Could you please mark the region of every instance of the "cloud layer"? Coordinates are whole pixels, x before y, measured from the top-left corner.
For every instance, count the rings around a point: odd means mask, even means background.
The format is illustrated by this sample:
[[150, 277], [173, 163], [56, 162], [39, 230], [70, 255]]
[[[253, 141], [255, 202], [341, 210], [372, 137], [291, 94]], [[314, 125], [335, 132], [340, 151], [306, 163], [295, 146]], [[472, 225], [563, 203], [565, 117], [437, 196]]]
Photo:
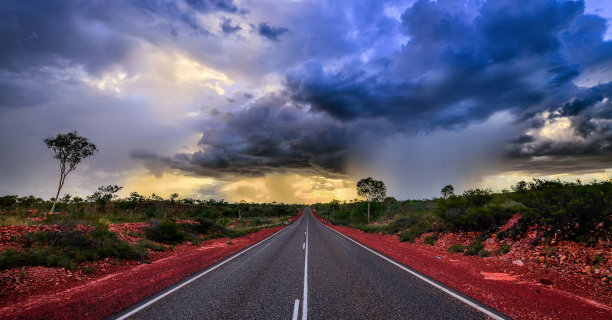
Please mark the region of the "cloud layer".
[[[26, 192], [37, 176], [51, 177], [52, 161], [19, 160], [51, 158], [36, 142], [45, 136], [76, 129], [104, 146], [100, 157], [90, 163], [96, 175], [84, 168], [82, 183], [72, 193], [87, 189], [88, 182], [105, 183], [141, 172], [143, 166], [158, 178], [166, 174], [216, 178], [216, 192], [242, 179], [262, 178], [288, 183], [275, 174], [351, 179], [374, 174], [385, 178], [399, 197], [434, 195], [442, 183], [473, 187], [480, 177], [508, 171], [537, 175], [604, 171], [612, 162], [612, 49], [606, 15], [611, 9], [603, 2], [579, 1], [550, 0], [526, 1], [507, 0], [381, 1], [285, 1], [179, 0], [127, 1], [47, 1], [39, 2], [5, 1], [0, 4], [0, 145], [10, 152], [2, 160], [2, 174], [11, 181], [0, 192]], [[433, 178], [423, 194], [416, 191], [428, 175]], [[53, 187], [41, 187], [35, 192], [46, 193]]]

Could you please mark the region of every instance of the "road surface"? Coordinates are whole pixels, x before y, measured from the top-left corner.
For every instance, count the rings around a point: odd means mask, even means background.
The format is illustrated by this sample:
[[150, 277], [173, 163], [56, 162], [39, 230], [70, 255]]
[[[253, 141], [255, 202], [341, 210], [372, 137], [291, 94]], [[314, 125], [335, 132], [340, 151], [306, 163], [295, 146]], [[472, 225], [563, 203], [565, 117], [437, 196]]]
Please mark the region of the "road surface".
[[389, 261], [319, 223], [311, 213], [310, 209], [306, 208], [301, 218], [289, 227], [282, 230], [263, 241], [230, 257], [112, 317], [112, 319], [328, 319], [471, 319], [506, 318], [500, 314], [451, 290], [427, 283], [406, 268]]

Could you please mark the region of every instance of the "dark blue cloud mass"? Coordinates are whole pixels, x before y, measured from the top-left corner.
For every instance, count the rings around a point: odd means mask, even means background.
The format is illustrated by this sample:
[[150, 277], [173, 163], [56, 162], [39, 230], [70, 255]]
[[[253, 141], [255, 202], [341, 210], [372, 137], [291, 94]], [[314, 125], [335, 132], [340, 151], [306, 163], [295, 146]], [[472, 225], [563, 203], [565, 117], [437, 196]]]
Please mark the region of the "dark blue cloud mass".
[[[204, 175], [259, 175], [285, 170], [302, 170], [329, 175], [346, 174], [350, 162], [392, 137], [430, 137], [443, 132], [461, 132], [502, 115], [513, 129], [495, 131], [495, 145], [505, 152], [497, 171], [511, 170], [556, 173], [573, 169], [583, 171], [609, 168], [612, 155], [612, 41], [605, 38], [609, 22], [603, 17], [585, 13], [584, 1], [546, 0], [440, 0], [286, 1], [178, 0], [112, 1], [0, 1], [0, 112], [8, 113], [23, 109], [48, 108], [77, 91], [84, 102], [108, 93], [84, 84], [84, 78], [97, 80], [123, 72], [131, 94], [118, 97], [122, 103], [155, 106], [158, 101], [152, 91], [168, 88], [156, 83], [165, 79], [146, 79], [138, 55], [181, 57], [193, 62], [195, 73], [209, 69], [228, 78], [227, 82], [197, 84], [207, 95], [212, 86], [227, 94], [172, 106], [200, 117], [175, 125], [188, 133], [202, 133], [198, 150], [159, 157], [165, 151], [143, 150], [131, 154], [157, 173], [169, 167]], [[542, 138], [535, 133], [541, 129], [566, 119], [572, 135], [562, 139]], [[485, 135], [469, 134], [470, 139], [491, 139]], [[169, 72], [170, 66], [159, 66], [160, 73]]]
[[279, 41], [278, 37], [283, 34], [289, 31], [289, 29], [282, 27], [275, 27], [271, 26], [267, 23], [260, 23], [257, 28], [258, 33], [264, 37], [269, 39], [270, 40], [275, 41]]
[[[573, 97], [565, 92], [575, 91], [576, 86], [573, 82], [583, 70], [594, 65], [610, 65], [612, 53], [602, 54], [601, 49], [610, 46], [610, 42], [602, 40], [604, 30], [597, 28], [599, 41], [584, 41], [576, 31], [584, 27], [582, 2], [536, 1], [488, 1], [481, 7], [477, 17], [470, 20], [468, 15], [452, 12], [442, 4], [422, 0], [417, 2], [402, 14], [402, 24], [410, 40], [387, 61], [357, 62], [339, 71], [325, 71], [323, 65], [314, 60], [287, 74], [287, 86], [296, 101], [310, 104], [314, 110], [325, 112], [339, 119], [348, 120], [365, 117], [384, 117], [402, 127], [422, 129], [460, 127], [475, 121], [481, 121], [500, 111], [522, 112], [562, 103]], [[570, 51], [581, 45], [580, 56]], [[602, 21], [590, 19], [599, 26]]]
[[[611, 76], [612, 60], [611, 41], [604, 40], [605, 20], [597, 16], [585, 15], [583, 1], [534, 1], [492, 0], [484, 2], [474, 16], [467, 11], [458, 11], [454, 1], [434, 1], [420, 0], [405, 10], [401, 17], [403, 29], [409, 40], [388, 59], [383, 61], [353, 61], [344, 68], [329, 69], [314, 59], [288, 73], [286, 79], [287, 88], [294, 101], [310, 106], [314, 112], [323, 112], [350, 125], [355, 119], [372, 118], [386, 119], [400, 131], [419, 132], [441, 129], [454, 130], [485, 120], [499, 112], [509, 112], [521, 123], [542, 112], [562, 109], [562, 115], [572, 117], [572, 124], [578, 134], [595, 136], [589, 147], [574, 149], [583, 154], [590, 154], [597, 145], [602, 147], [597, 151], [610, 155], [610, 128], [606, 125], [593, 125], [610, 121], [609, 104], [596, 103], [612, 96]], [[603, 84], [592, 88], [579, 86], [575, 83], [583, 73], [590, 70], [608, 70], [608, 75]], [[550, 151], [535, 149], [530, 150], [530, 156], [550, 155]], [[579, 109], [589, 116], [579, 117], [575, 114]], [[558, 151], [571, 149], [567, 146]]]

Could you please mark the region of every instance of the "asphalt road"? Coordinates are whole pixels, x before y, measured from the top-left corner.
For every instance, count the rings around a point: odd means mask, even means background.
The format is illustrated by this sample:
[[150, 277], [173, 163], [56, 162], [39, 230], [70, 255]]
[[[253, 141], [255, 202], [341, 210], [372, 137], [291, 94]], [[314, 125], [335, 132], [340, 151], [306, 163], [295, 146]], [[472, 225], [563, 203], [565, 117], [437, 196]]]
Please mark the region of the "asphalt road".
[[460, 294], [447, 292], [418, 278], [403, 266], [399, 266], [375, 254], [318, 222], [307, 208], [301, 218], [292, 225], [267, 239], [212, 266], [178, 284], [115, 315], [112, 319], [250, 319], [465, 319], [488, 319], [492, 311], [474, 301], [465, 302]]

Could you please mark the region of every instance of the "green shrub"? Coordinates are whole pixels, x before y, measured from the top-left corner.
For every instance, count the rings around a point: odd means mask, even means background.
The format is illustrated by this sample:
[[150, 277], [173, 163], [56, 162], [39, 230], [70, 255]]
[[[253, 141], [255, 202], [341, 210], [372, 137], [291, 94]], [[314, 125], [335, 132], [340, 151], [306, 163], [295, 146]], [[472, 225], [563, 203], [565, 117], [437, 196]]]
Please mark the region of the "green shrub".
[[157, 202], [154, 207], [152, 207], [146, 208], [142, 210], [142, 213], [145, 217], [150, 218], [158, 219], [163, 217], [164, 215], [163, 207], [162, 203]]
[[199, 214], [199, 217], [206, 219], [212, 219], [214, 218], [212, 210], [208, 209], [210, 208], [206, 208], [202, 210], [201, 210]]
[[428, 236], [427, 235], [424, 239], [424, 243], [430, 245], [434, 245], [435, 243], [438, 239], [438, 235], [436, 234]]
[[27, 256], [16, 250], [11, 248], [3, 252], [0, 256], [0, 269], [7, 269], [19, 266], [26, 265]]
[[399, 238], [401, 242], [409, 241], [410, 243], [414, 243], [415, 240], [424, 233], [426, 232], [419, 229], [420, 228], [413, 227], [400, 233]]
[[252, 227], [248, 227], [246, 228], [226, 229], [225, 231], [225, 235], [230, 238], [234, 238], [243, 236], [253, 232], [259, 230], [259, 228]]
[[607, 260], [606, 256], [602, 254], [592, 257], [591, 261], [594, 267], [595, 266], [597, 268], [601, 267], [601, 265], [605, 263]]
[[479, 250], [477, 255], [480, 257], [486, 257], [490, 256], [490, 252], [484, 249], [480, 249], [482, 250]]
[[464, 252], [466, 248], [467, 247], [459, 244], [455, 244], [448, 248], [448, 250], [451, 254], [452, 253]]
[[[362, 201], [355, 204], [350, 212], [350, 219], [351, 223], [358, 224], [363, 224], [367, 222], [368, 205], [367, 201]], [[378, 217], [382, 215], [383, 211], [380, 203], [374, 201], [370, 203], [370, 221], [374, 220]]]
[[160, 252], [167, 251], [168, 249], [166, 246], [160, 245], [148, 239], [142, 239], [136, 244], [139, 246], [143, 247], [147, 249], [150, 249], [154, 251], [158, 251]]
[[83, 271], [83, 273], [88, 274], [93, 274], [95, 272], [94, 268], [89, 266], [84, 266], [86, 267], [81, 268], [81, 271]]
[[480, 231], [484, 231], [496, 228], [502, 225], [513, 215], [514, 211], [503, 206], [500, 202], [501, 200], [495, 198], [489, 189], [471, 189], [466, 191], [461, 196], [453, 195], [438, 200], [438, 207], [435, 211], [438, 217], [444, 222], [448, 224], [454, 229], [458, 228], [463, 230]]
[[[528, 225], [541, 224], [553, 227], [552, 233], [557, 232], [564, 238], [587, 241], [591, 235], [607, 236], [612, 228], [612, 220], [610, 216], [612, 212], [612, 180], [604, 182], [596, 182], [586, 185], [579, 182], [574, 183], [557, 180], [550, 181], [535, 179], [531, 183], [519, 182], [514, 188], [513, 199], [523, 204], [527, 209], [522, 216]], [[596, 228], [599, 223], [603, 224], [603, 228]]]
[[484, 245], [481, 240], [477, 239], [471, 244], [471, 245], [467, 247], [467, 249], [465, 253], [465, 255], [478, 255], [481, 250], [484, 250]]
[[24, 246], [23, 252], [8, 250], [0, 255], [0, 268], [3, 269], [26, 265], [33, 266], [40, 266], [74, 268], [77, 263], [84, 261], [93, 261], [109, 257], [124, 259], [138, 259], [143, 260], [148, 256], [145, 249], [120, 240], [117, 234], [109, 231], [101, 225], [87, 234], [71, 228], [66, 228], [62, 231], [56, 232], [50, 231], [26, 234], [22, 239]]
[[218, 224], [222, 226], [227, 226], [229, 222], [229, 219], [224, 217], [224, 218], [219, 219], [219, 220]]
[[185, 234], [179, 230], [179, 226], [174, 222], [169, 220], [165, 220], [160, 223], [159, 221], [152, 221], [150, 227], [146, 229], [146, 234], [148, 238], [157, 242], [168, 244], [175, 244], [180, 243], [185, 240]]
[[511, 246], [507, 244], [503, 244], [499, 250], [498, 249], [497, 254], [506, 254], [510, 251], [511, 247]]
[[364, 226], [360, 226], [357, 228], [365, 232], [370, 233], [386, 232], [388, 230], [388, 226], [386, 225], [362, 225]]

